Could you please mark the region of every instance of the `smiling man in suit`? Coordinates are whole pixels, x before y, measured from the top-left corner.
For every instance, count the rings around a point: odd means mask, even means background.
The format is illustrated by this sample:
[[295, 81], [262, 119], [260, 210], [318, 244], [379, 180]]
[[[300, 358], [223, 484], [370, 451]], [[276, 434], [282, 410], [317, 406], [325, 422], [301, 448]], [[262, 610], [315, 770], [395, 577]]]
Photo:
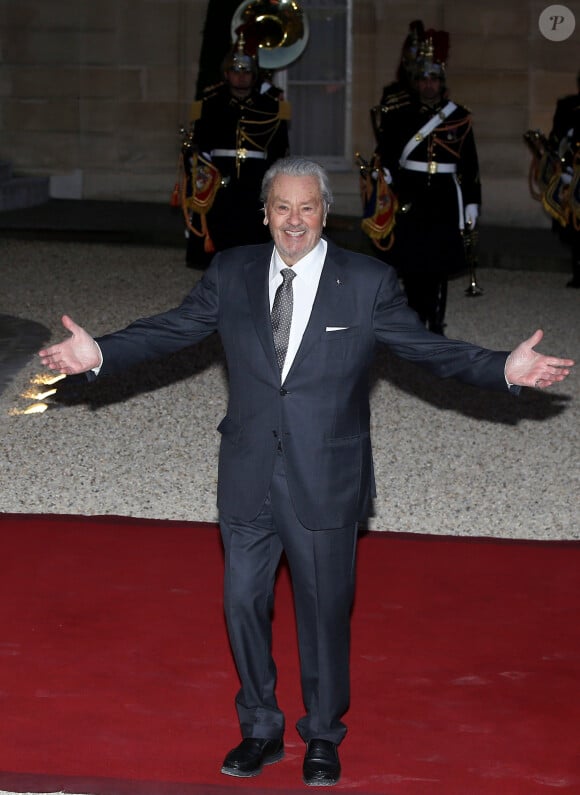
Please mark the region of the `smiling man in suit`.
[[333, 785], [341, 775], [338, 747], [347, 732], [343, 718], [349, 706], [350, 613], [353, 599], [357, 525], [369, 515], [375, 490], [371, 449], [368, 375], [377, 341], [441, 377], [453, 377], [488, 389], [517, 391], [522, 386], [544, 388], [565, 378], [574, 362], [537, 353], [534, 349], [543, 336], [539, 330], [511, 353], [493, 351], [431, 333], [408, 306], [393, 269], [378, 260], [336, 247], [322, 235], [332, 198], [327, 174], [317, 163], [297, 157], [278, 160], [263, 179], [264, 223], [269, 225], [274, 244], [240, 247], [218, 253], [203, 277], [178, 308], [133, 323], [125, 329], [94, 340], [66, 315], [62, 320], [71, 337], [40, 352], [41, 361], [50, 368], [68, 374], [92, 371], [104, 376], [148, 359], [164, 356], [219, 331], [225, 349], [229, 376], [229, 408], [218, 429], [222, 436], [219, 461], [218, 504], [225, 555], [224, 597], [228, 631], [242, 687], [235, 698], [243, 741], [226, 755], [221, 771], [231, 776], [250, 777], [283, 757], [284, 716], [276, 700], [276, 667], [271, 652], [271, 619], [276, 572], [283, 551], [287, 557], [293, 583], [305, 713], [296, 726], [306, 745], [302, 778], [307, 785]]

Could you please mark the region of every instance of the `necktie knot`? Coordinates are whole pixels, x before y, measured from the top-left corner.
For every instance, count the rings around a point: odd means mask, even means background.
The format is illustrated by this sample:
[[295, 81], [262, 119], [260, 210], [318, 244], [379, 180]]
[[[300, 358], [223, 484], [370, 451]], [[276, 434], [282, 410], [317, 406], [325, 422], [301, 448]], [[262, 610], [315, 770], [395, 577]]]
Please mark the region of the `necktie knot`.
[[292, 281], [296, 274], [291, 268], [286, 267], [281, 270], [281, 275], [283, 280], [283, 284], [287, 284], [287, 283]]

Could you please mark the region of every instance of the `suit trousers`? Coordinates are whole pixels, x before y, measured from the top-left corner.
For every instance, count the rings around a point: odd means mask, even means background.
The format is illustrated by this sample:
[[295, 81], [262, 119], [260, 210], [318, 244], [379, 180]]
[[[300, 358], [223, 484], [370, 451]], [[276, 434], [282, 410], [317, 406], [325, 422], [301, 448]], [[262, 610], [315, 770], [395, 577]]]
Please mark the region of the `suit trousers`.
[[342, 719], [350, 704], [350, 620], [354, 591], [357, 526], [312, 531], [301, 525], [294, 510], [286, 478], [283, 454], [280, 450], [277, 455], [269, 494], [258, 516], [251, 523], [221, 516], [220, 525], [225, 554], [224, 605], [229, 637], [241, 684], [236, 703], [242, 736], [273, 739], [283, 736], [285, 721], [276, 699], [277, 670], [272, 654], [272, 616], [276, 575], [282, 554], [286, 556], [291, 576], [297, 625], [303, 701], [306, 713], [297, 723], [298, 731], [305, 743], [314, 738], [325, 739], [338, 744], [347, 732]]

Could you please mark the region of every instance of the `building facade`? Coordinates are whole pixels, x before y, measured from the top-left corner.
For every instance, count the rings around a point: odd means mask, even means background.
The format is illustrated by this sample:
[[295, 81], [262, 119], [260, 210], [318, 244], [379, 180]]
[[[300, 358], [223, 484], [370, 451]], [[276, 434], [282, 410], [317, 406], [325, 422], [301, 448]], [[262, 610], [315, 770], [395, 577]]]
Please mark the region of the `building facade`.
[[[179, 127], [188, 123], [189, 109], [195, 95], [207, 0], [0, 0], [0, 161], [10, 161], [16, 174], [50, 176], [51, 195], [62, 198], [168, 202], [176, 177], [180, 144]], [[370, 154], [374, 145], [369, 110], [378, 101], [382, 86], [393, 79], [410, 20], [421, 18], [427, 28], [446, 29], [450, 34], [451, 44], [447, 74], [452, 98], [473, 110], [483, 189], [483, 222], [504, 225], [536, 226], [549, 223], [528, 193], [529, 156], [522, 135], [530, 127], [549, 131], [556, 98], [573, 91], [580, 62], [580, 1], [565, 4], [578, 26], [565, 39], [555, 40], [541, 28], [541, 15], [550, 4], [526, 0], [488, 0], [484, 5], [448, 0], [418, 2], [382, 0], [305, 0], [301, 4], [310, 22], [310, 37], [303, 55], [280, 74], [293, 109], [291, 136], [294, 152], [321, 159], [331, 169], [336, 196], [334, 213], [356, 215], [360, 212], [358, 172], [353, 153]]]

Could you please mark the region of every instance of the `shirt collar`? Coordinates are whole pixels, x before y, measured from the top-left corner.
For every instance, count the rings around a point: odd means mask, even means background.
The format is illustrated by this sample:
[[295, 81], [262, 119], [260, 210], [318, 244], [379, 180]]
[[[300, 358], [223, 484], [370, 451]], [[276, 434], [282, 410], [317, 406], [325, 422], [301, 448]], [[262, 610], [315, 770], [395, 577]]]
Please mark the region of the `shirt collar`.
[[[325, 259], [327, 247], [327, 242], [322, 237], [316, 246], [307, 254], [292, 266], [292, 270], [303, 280], [310, 280], [319, 279]], [[270, 281], [276, 278], [284, 268], [288, 267], [281, 258], [275, 246], [270, 267]]]

